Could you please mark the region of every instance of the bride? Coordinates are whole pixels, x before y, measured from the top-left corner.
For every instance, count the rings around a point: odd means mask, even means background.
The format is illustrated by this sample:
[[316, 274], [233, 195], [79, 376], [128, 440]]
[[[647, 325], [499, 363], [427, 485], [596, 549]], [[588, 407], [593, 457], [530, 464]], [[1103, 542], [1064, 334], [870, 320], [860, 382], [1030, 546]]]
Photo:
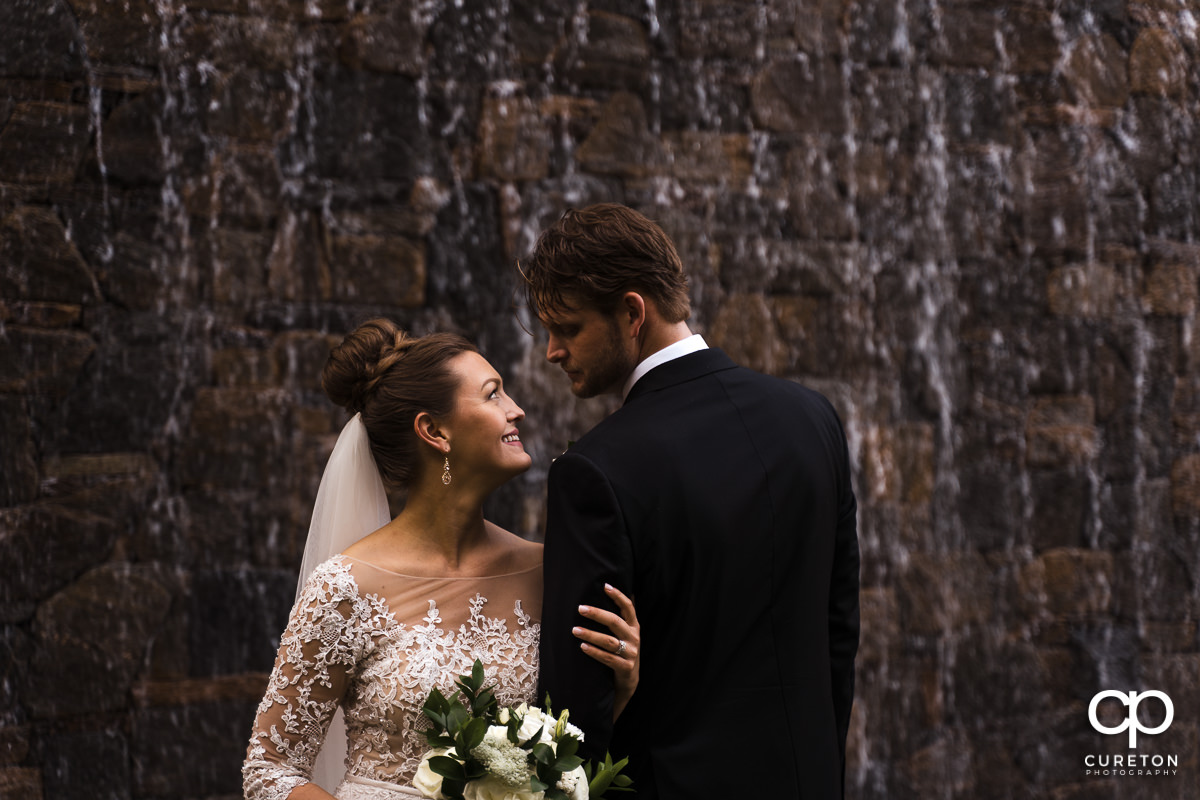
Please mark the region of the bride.
[[[421, 708], [432, 687], [450, 694], [456, 676], [470, 673], [474, 660], [480, 659], [502, 705], [536, 702], [542, 590], [542, 548], [484, 520], [482, 506], [491, 491], [531, 466], [515, 426], [525, 415], [504, 391], [501, 377], [469, 342], [451, 333], [410, 338], [389, 320], [375, 319], [357, 328], [332, 352], [321, 379], [328, 396], [354, 413], [339, 437], [319, 488], [301, 574], [301, 584], [254, 727], [243, 768], [245, 797], [254, 800], [329, 798], [313, 769], [333, 751], [334, 773], [321, 782], [339, 800], [389, 800], [420, 795], [410, 787], [426, 746]], [[618, 715], [636, 688], [640, 629], [629, 599], [614, 589], [608, 592], [621, 614], [581, 607], [584, 616], [612, 633], [575, 628], [585, 653], [614, 669]], [[391, 520], [383, 484], [408, 491], [403, 511]], [[344, 715], [344, 734], [330, 724]]]

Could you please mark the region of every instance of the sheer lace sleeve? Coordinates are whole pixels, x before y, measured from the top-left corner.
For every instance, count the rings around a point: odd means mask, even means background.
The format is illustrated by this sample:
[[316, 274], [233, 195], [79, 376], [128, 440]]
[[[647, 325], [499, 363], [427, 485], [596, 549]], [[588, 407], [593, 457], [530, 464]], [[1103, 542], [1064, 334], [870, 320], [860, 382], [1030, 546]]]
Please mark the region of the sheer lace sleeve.
[[295, 787], [309, 782], [314, 762], [332, 718], [359, 666], [373, 645], [368, 622], [373, 617], [369, 599], [361, 597], [347, 565], [336, 557], [315, 570], [297, 601], [284, 634], [264, 698], [260, 703], [243, 770], [243, 787], [246, 800], [283, 800]]

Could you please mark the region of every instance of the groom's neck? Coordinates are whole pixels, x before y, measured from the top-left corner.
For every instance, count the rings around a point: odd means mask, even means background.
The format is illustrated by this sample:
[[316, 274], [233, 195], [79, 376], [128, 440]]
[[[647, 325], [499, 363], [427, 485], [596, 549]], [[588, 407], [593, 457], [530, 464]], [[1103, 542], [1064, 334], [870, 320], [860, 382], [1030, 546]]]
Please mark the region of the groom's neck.
[[639, 363], [659, 351], [691, 336], [692, 332], [686, 322], [670, 323], [659, 321], [651, 325], [648, 319], [647, 329], [639, 347], [638, 359]]

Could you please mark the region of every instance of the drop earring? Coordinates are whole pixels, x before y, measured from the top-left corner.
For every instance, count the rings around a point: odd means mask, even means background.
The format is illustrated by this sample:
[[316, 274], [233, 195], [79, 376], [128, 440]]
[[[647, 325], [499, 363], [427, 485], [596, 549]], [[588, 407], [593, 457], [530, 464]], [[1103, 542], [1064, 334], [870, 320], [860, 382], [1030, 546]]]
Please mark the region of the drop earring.
[[448, 455], [445, 457], [444, 471], [441, 480], [444, 485], [449, 485], [452, 480]]

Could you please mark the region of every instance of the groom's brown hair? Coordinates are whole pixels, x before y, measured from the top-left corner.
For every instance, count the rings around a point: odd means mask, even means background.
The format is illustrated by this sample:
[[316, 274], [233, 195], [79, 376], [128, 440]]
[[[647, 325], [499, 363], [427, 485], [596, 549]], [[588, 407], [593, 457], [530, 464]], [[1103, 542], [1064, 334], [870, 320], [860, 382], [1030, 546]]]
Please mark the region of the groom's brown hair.
[[519, 265], [528, 305], [535, 315], [564, 310], [579, 301], [605, 313], [613, 312], [625, 292], [634, 291], [653, 300], [664, 319], [671, 323], [685, 321], [691, 315], [687, 279], [673, 242], [657, 224], [639, 212], [619, 204], [604, 203], [566, 211], [560, 219], [540, 234], [530, 259]]

